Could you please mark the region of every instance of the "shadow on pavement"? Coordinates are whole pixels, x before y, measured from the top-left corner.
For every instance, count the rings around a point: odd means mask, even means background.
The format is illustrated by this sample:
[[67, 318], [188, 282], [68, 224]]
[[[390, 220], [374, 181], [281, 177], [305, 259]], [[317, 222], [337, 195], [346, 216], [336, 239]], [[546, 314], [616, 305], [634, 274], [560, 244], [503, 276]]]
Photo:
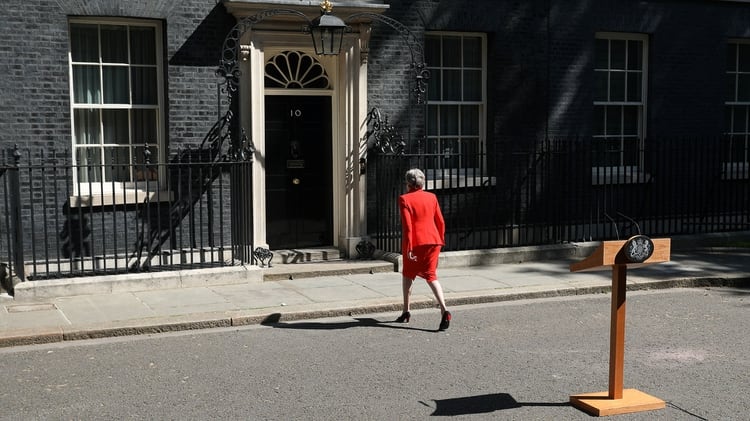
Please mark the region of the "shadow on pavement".
[[[517, 402], [510, 394], [504, 393], [482, 395], [458, 398], [435, 400], [435, 410], [430, 416], [454, 416], [485, 413], [495, 412], [494, 411], [518, 408], [526, 406], [570, 406], [569, 402], [550, 403], [542, 402]], [[419, 402], [424, 405], [430, 407], [430, 405], [424, 402]]]
[[371, 318], [356, 318], [352, 321], [342, 322], [280, 322], [281, 314], [274, 313], [265, 318], [261, 323], [261, 325], [277, 328], [290, 329], [329, 330], [335, 330], [359, 327], [377, 327], [428, 332], [438, 332], [438, 330], [424, 329], [405, 326], [400, 324], [396, 325], [392, 325], [393, 321], [382, 321]]

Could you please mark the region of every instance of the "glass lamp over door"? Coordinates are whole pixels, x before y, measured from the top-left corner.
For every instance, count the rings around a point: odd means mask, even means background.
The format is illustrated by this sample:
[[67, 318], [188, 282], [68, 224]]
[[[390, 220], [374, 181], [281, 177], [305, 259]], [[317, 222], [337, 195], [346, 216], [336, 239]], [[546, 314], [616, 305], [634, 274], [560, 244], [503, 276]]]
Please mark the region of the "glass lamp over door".
[[331, 14], [332, 9], [332, 5], [329, 0], [325, 0], [321, 5], [321, 15], [313, 20], [310, 26], [310, 30], [316, 54], [321, 55], [338, 55], [340, 52], [344, 33], [347, 26], [341, 19]]

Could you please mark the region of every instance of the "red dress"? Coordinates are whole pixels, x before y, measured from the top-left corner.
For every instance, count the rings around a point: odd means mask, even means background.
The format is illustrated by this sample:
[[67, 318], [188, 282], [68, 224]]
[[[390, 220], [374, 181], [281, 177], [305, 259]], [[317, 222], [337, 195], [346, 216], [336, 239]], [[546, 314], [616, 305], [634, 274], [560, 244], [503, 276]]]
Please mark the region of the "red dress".
[[437, 280], [436, 272], [440, 250], [444, 244], [445, 224], [436, 196], [432, 193], [419, 189], [410, 189], [409, 193], [399, 196], [399, 205], [402, 227], [402, 244], [403, 266], [402, 273], [404, 277], [411, 279], [419, 276], [430, 282]]

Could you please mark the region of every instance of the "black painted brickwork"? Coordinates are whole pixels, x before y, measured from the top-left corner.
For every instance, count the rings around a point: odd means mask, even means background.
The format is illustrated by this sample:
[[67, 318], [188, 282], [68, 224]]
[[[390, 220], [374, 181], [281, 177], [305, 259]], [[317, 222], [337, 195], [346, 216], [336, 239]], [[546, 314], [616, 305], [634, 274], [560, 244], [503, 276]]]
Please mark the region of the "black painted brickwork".
[[[721, 133], [723, 120], [725, 44], [728, 38], [750, 38], [750, 4], [700, 0], [672, 1], [604, 0], [392, 0], [387, 15], [402, 22], [420, 39], [425, 30], [486, 32], [488, 41], [487, 145], [496, 151], [529, 150], [544, 136], [585, 136], [590, 133], [594, 34], [598, 31], [635, 32], [649, 34], [649, 91], [647, 123], [650, 136], [677, 135], [715, 136]], [[168, 116], [167, 137], [171, 151], [177, 145], [198, 143], [218, 117], [222, 95], [217, 89], [215, 71], [224, 37], [235, 22], [220, 2], [149, 0], [34, 0], [5, 3], [0, 23], [0, 147], [70, 147], [70, 130], [67, 16], [119, 16], [158, 19], [165, 23], [166, 92]], [[384, 108], [393, 124], [417, 138], [421, 133], [421, 110], [410, 104], [407, 94], [410, 59], [401, 39], [390, 29], [381, 25], [374, 28], [369, 65], [369, 105]]]
[[155, 19], [163, 21], [165, 36], [165, 59], [167, 78], [168, 141], [172, 146], [199, 142], [218, 118], [218, 101], [225, 96], [218, 94], [215, 74], [224, 38], [235, 22], [222, 5], [214, 2], [192, 1], [113, 0], [85, 2], [70, 0], [36, 0], [6, 4], [0, 18], [0, 87], [3, 93], [0, 100], [0, 145], [18, 144], [23, 147], [52, 146], [71, 147], [68, 60], [68, 16], [81, 16], [129, 17]]

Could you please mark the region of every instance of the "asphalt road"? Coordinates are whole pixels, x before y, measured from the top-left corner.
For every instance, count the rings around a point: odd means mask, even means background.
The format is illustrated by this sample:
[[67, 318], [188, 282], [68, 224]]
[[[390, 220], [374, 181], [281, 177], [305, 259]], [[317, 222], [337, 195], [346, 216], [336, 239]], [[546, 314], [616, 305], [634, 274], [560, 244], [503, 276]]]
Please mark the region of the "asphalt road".
[[[593, 418], [568, 404], [570, 394], [604, 391], [608, 389], [610, 296], [605, 294], [453, 307], [454, 321], [447, 332], [435, 332], [439, 319], [438, 309], [415, 311], [408, 326], [385, 323], [397, 314], [379, 314], [261, 326], [10, 348], [0, 350], [0, 420], [58, 419], [139, 419], [400, 420], [450, 416], [462, 419], [541, 420], [585, 420]], [[711, 289], [677, 289], [628, 293], [624, 387], [634, 388], [667, 401], [666, 409], [615, 416], [619, 420], [749, 420], [750, 368], [748, 364], [750, 289]]]

